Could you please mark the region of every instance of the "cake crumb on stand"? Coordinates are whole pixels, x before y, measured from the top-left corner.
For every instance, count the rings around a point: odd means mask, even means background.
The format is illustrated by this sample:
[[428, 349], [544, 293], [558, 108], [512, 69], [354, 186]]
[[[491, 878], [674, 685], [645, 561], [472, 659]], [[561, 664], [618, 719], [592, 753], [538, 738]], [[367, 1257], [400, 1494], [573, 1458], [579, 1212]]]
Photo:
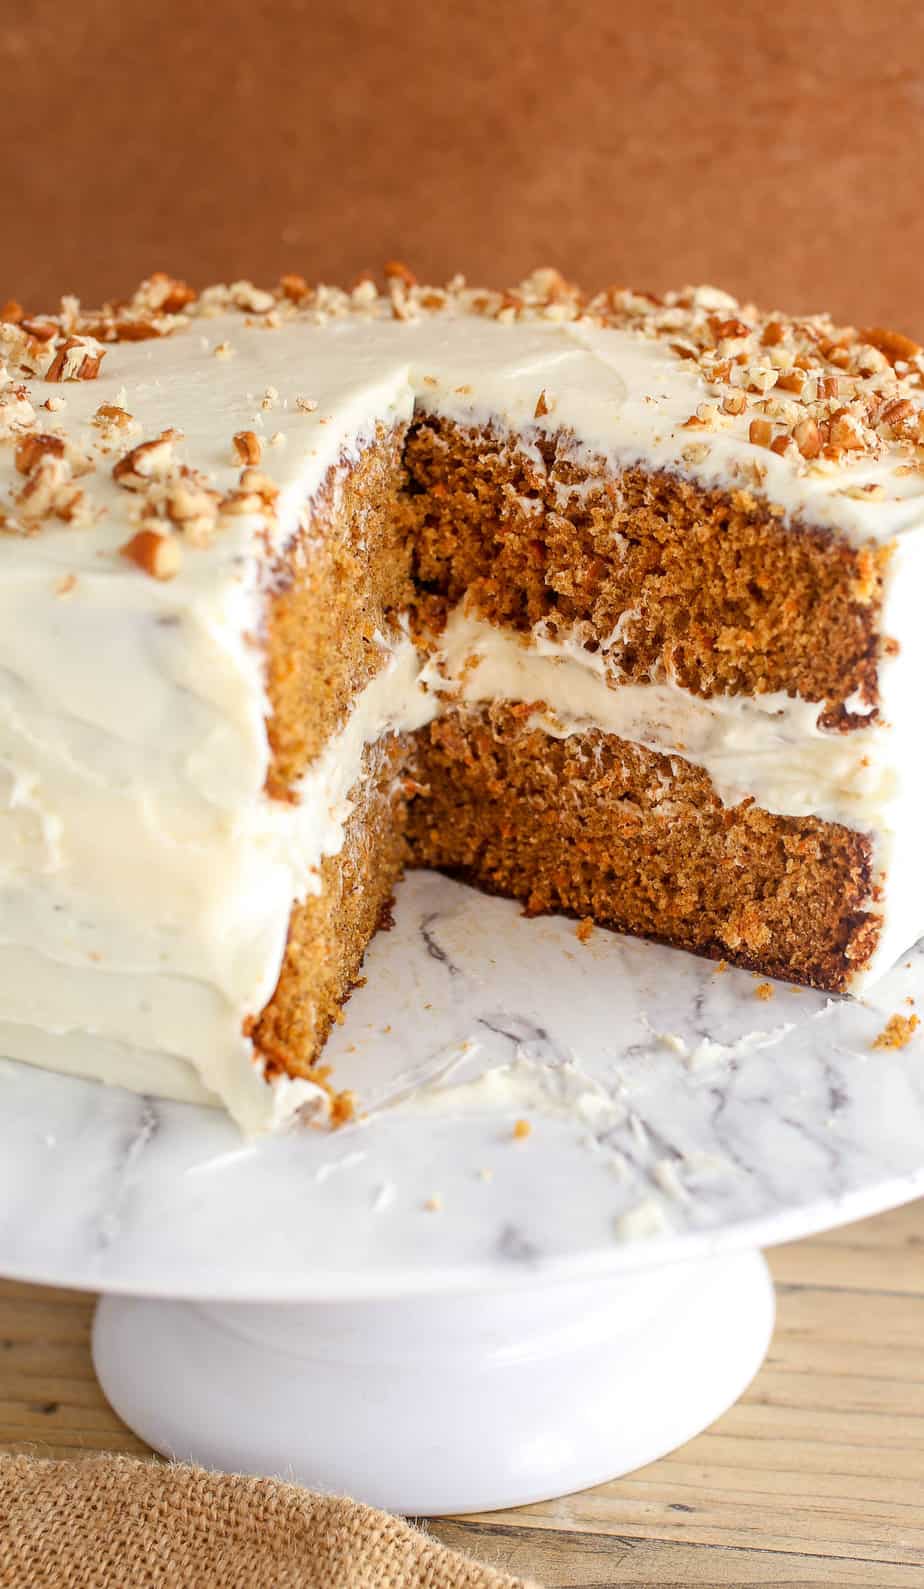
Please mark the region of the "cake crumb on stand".
[[903, 1049], [909, 1044], [916, 1029], [920, 1023], [916, 1015], [906, 1016], [896, 1013], [890, 1017], [885, 1026], [875, 1039], [872, 1046], [875, 1050]]

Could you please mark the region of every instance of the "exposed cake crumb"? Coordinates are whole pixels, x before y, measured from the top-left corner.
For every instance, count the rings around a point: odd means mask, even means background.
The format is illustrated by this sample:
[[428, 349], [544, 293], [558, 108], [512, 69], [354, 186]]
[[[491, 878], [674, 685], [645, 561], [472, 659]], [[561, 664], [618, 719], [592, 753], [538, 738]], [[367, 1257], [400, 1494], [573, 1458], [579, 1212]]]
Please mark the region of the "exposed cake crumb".
[[344, 1125], [357, 1117], [357, 1102], [355, 1093], [351, 1090], [345, 1090], [332, 1095], [330, 1109], [330, 1122], [333, 1127]]
[[905, 1048], [911, 1040], [914, 1032], [920, 1023], [917, 1015], [905, 1016], [897, 1013], [890, 1017], [882, 1031], [878, 1035], [872, 1045], [874, 1049], [886, 1049], [897, 1050]]

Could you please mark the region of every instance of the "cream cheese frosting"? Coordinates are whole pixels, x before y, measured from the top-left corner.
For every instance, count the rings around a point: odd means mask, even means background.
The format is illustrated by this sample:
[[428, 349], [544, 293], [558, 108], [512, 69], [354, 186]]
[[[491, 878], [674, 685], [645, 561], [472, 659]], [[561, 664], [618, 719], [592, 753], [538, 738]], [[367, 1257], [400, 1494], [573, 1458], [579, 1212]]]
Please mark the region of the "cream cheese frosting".
[[[699, 364], [658, 335], [580, 315], [488, 319], [449, 297], [436, 312], [394, 317], [394, 302], [364, 293], [343, 315], [316, 306], [274, 325], [266, 303], [251, 316], [208, 301], [161, 337], [106, 346], [96, 379], [26, 383], [11, 366], [0, 384], [0, 422], [16, 440], [42, 401], [39, 429], [66, 442], [81, 500], [81, 521], [0, 538], [0, 1048], [11, 1056], [176, 1097], [222, 1101], [246, 1130], [265, 1129], [298, 1112], [324, 1111], [324, 1095], [308, 1081], [264, 1082], [242, 1025], [273, 993], [292, 904], [317, 888], [320, 862], [339, 848], [364, 747], [384, 734], [422, 727], [449, 697], [473, 704], [497, 697], [536, 703], [537, 722], [554, 735], [595, 726], [705, 767], [726, 804], [748, 796], [781, 815], [812, 812], [873, 834], [885, 892], [886, 929], [875, 960], [855, 986], [882, 970], [921, 930], [920, 758], [913, 693], [921, 643], [915, 594], [924, 587], [924, 477], [885, 445], [826, 469], [751, 443], [747, 413], [687, 425], [714, 393]], [[667, 678], [640, 685], [619, 680], [618, 643], [593, 657], [576, 643], [510, 636], [457, 610], [437, 654], [422, 659], [406, 636], [380, 638], [384, 664], [301, 785], [298, 804], [271, 801], [263, 791], [269, 762], [261, 649], [267, 562], [305, 522], [306, 506], [337, 462], [358, 456], [379, 425], [407, 422], [416, 409], [512, 430], [527, 452], [545, 432], [573, 431], [575, 450], [609, 462], [678, 470], [708, 485], [754, 484], [783, 513], [861, 541], [899, 541], [888, 571], [884, 625], [902, 651], [879, 670], [884, 710], [871, 726], [843, 736], [818, 728], [819, 703], [777, 696], [694, 699]], [[261, 440], [261, 469], [280, 490], [275, 513], [238, 512], [207, 543], [185, 552], [174, 580], [149, 579], [121, 556], [132, 502], [113, 480], [99, 406], [128, 410], [133, 428], [118, 450], [177, 428], [176, 453], [221, 492], [233, 491], [240, 476], [230, 437], [250, 430]], [[0, 508], [15, 520], [22, 478], [10, 447], [0, 450]], [[729, 315], [733, 301], [708, 290], [685, 315]]]

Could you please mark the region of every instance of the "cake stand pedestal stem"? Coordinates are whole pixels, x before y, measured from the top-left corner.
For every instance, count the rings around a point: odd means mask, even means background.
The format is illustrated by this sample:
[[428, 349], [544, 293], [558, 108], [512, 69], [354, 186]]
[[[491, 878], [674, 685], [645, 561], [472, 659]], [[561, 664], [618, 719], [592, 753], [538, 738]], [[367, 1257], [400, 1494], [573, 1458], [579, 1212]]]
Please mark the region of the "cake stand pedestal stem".
[[741, 1394], [764, 1358], [773, 1325], [773, 1293], [765, 1262], [757, 1252], [748, 1252], [603, 1280], [543, 1283], [540, 1268], [506, 1290], [348, 1302], [199, 1304], [110, 1296], [98, 1305], [93, 1334], [94, 1364], [107, 1397], [123, 1420], [158, 1451], [213, 1468], [281, 1477], [318, 1490], [347, 1493], [390, 1511], [417, 1516], [497, 1509], [550, 1498], [624, 1475], [675, 1448], [706, 1427]]

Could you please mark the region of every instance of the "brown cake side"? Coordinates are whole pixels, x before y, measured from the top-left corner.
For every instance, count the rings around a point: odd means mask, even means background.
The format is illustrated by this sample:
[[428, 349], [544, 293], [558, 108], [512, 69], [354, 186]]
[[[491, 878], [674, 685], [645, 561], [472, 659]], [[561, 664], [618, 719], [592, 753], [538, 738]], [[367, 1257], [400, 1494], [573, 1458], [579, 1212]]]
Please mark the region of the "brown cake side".
[[[380, 432], [356, 460], [345, 460], [329, 474], [315, 500], [305, 527], [273, 574], [269, 585], [265, 644], [271, 759], [266, 791], [275, 799], [297, 800], [297, 782], [346, 721], [354, 698], [383, 665], [385, 653], [376, 638], [389, 635], [410, 594], [410, 559], [397, 508], [397, 492], [403, 478], [401, 459], [402, 429]], [[319, 894], [311, 894], [291, 912], [286, 950], [275, 989], [266, 1006], [249, 1020], [247, 1030], [269, 1076], [280, 1071], [328, 1085], [326, 1072], [317, 1062], [327, 1035], [360, 972], [363, 953], [386, 908], [406, 856], [401, 744], [392, 736], [366, 748], [363, 775], [350, 793], [351, 810], [341, 851], [322, 860]], [[335, 1111], [348, 1111], [348, 1101], [335, 1095]]]
[[272, 757], [267, 788], [275, 798], [285, 798], [311, 762], [346, 721], [355, 695], [383, 665], [384, 653], [375, 636], [387, 636], [411, 597], [410, 556], [398, 506], [398, 491], [403, 481], [402, 452], [404, 426], [387, 431], [382, 427], [356, 460], [345, 460], [332, 470], [312, 502], [306, 525], [270, 576], [266, 642], [267, 689], [272, 709], [267, 725]]
[[[352, 808], [340, 853], [325, 858], [321, 867], [321, 892], [296, 905], [291, 914], [284, 960], [272, 998], [247, 1029], [270, 1077], [281, 1072], [330, 1086], [329, 1073], [318, 1061], [325, 1041], [358, 978], [365, 950], [387, 910], [407, 856], [402, 768], [407, 747], [392, 735], [367, 748], [363, 777], [351, 793]], [[335, 1116], [343, 1118], [351, 1112], [351, 1102], [345, 1094], [333, 1092]]]

